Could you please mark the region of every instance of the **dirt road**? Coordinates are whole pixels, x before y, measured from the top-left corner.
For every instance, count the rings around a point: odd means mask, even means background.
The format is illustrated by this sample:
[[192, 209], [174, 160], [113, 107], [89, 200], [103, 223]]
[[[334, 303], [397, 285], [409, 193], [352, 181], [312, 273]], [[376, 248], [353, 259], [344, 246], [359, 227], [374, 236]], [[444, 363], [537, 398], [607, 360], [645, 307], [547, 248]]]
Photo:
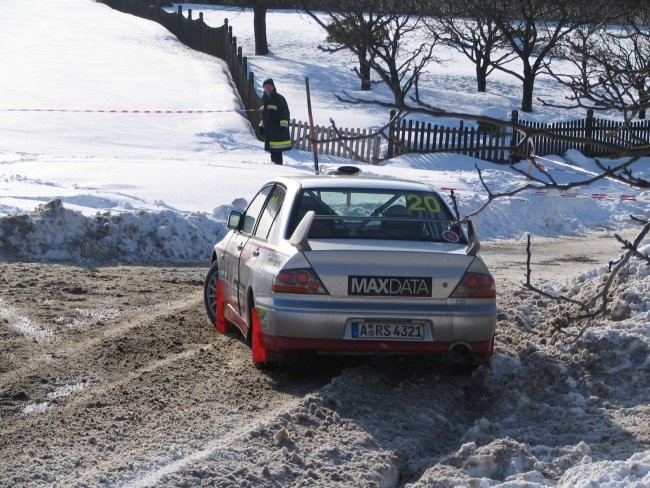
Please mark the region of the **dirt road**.
[[[261, 460], [250, 459], [246, 449], [227, 450], [233, 443], [242, 446], [259, 436], [269, 422], [288, 415], [302, 403], [317, 422], [304, 432], [318, 443], [318, 431], [341, 420], [321, 402], [310, 406], [309, 396], [364, 359], [346, 358], [308, 361], [298, 367], [284, 368], [269, 374], [253, 369], [247, 345], [231, 335], [217, 335], [208, 323], [201, 298], [205, 268], [114, 266], [83, 267], [55, 264], [1, 262], [0, 271], [0, 486], [148, 486], [158, 485], [193, 486], [210, 477], [206, 470], [228, 469], [220, 486], [281, 486], [262, 480], [269, 470]], [[615, 257], [619, 247], [612, 238], [596, 237], [585, 239], [554, 239], [535, 244], [535, 275], [542, 279], [573, 275]], [[506, 301], [525, 275], [525, 245], [523, 241], [485, 245], [482, 253], [498, 279], [500, 296]], [[192, 460], [218, 453], [226, 453], [210, 468], [193, 468], [172, 483], [169, 477]], [[417, 366], [410, 365], [404, 373], [404, 364], [397, 359], [383, 363], [383, 375], [398, 383], [402, 374], [411, 381]], [[471, 423], [478, 414], [469, 411], [458, 414], [459, 423]], [[453, 378], [452, 397], [468, 378]], [[238, 465], [248, 470], [236, 475]]]

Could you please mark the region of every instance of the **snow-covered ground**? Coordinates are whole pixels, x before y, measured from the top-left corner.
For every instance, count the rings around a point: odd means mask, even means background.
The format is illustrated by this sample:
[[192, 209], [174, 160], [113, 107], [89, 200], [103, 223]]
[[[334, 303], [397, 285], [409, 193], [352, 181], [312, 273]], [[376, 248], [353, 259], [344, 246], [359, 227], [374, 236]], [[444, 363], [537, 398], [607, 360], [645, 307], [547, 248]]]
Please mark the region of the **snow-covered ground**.
[[[273, 166], [249, 127], [223, 62], [186, 48], [160, 25], [115, 11], [91, 0], [27, 1], [5, 5], [0, 21], [0, 94], [0, 255], [3, 259], [62, 260], [83, 263], [102, 261], [191, 264], [206, 262], [213, 242], [225, 233], [224, 218], [232, 207], [242, 208], [263, 182], [275, 176], [313, 173], [311, 154], [294, 150], [285, 154], [285, 166]], [[303, 13], [270, 11], [267, 18], [271, 56], [252, 56], [252, 12], [212, 8], [204, 12], [207, 23], [217, 26], [227, 17], [258, 81], [271, 76], [288, 100], [294, 119], [307, 120], [304, 79], [309, 76], [315, 121], [326, 126], [331, 118], [344, 127], [373, 128], [385, 123], [388, 115], [382, 107], [341, 104], [334, 95], [342, 89], [356, 91], [358, 82], [351, 70], [355, 60], [344, 54], [333, 56], [316, 50], [325, 36]], [[649, 194], [606, 179], [591, 187], [577, 190], [570, 195], [525, 193], [495, 202], [475, 219], [482, 239], [493, 240], [518, 237], [526, 233], [548, 237], [579, 234], [594, 229], [615, 230], [630, 226], [629, 214], [650, 218]], [[476, 209], [487, 198], [474, 165], [479, 165], [492, 191], [509, 189], [523, 180], [506, 168], [465, 156], [437, 154], [424, 156], [403, 156], [378, 166], [361, 165], [365, 174], [410, 178], [457, 189], [462, 214]], [[504, 118], [519, 105], [519, 81], [500, 75], [489, 81], [487, 94], [475, 94], [471, 67], [456, 57], [443, 66], [433, 66], [421, 95], [435, 105], [475, 113], [504, 113]], [[566, 469], [561, 486], [650, 487], [650, 450], [626, 459], [584, 459]], [[611, 323], [601, 335], [637, 335], [647, 355], [650, 333], [648, 321], [650, 282], [647, 266], [637, 265], [628, 272], [634, 279], [635, 307], [627, 320]], [[566, 154], [546, 157], [543, 163], [559, 182], [591, 177], [596, 168], [593, 161], [572, 150]], [[490, 480], [489, 456], [476, 456], [470, 475], [482, 480], [471, 486], [509, 488], [550, 486], [541, 473], [501, 484]], [[517, 363], [496, 360], [490, 373], [494, 382], [522, 371]], [[553, 415], [576, 414], [586, 406], [569, 393], [565, 404], [552, 406]], [[566, 119], [585, 115], [538, 108], [531, 116], [537, 120]], [[562, 97], [549, 79], [537, 83], [540, 96]], [[638, 161], [632, 169], [640, 177], [650, 178], [650, 157]], [[321, 155], [320, 164], [326, 167], [349, 162]], [[597, 280], [604, 271], [599, 267], [581, 281]], [[650, 367], [648, 360], [640, 374], [647, 375]], [[206, 6], [184, 5], [198, 12]], [[477, 432], [494, 427], [477, 425]], [[540, 449], [526, 444], [517, 449]]]

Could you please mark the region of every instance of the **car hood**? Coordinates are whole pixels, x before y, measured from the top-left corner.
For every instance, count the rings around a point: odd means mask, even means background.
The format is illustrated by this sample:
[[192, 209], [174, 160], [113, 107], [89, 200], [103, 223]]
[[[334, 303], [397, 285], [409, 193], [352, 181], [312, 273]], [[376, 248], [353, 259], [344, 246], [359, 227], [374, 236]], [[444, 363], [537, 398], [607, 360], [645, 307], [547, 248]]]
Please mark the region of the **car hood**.
[[441, 243], [429, 243], [423, 244], [404, 242], [391, 243], [367, 241], [357, 243], [311, 242], [311, 250], [304, 251], [304, 255], [318, 275], [332, 297], [354, 295], [380, 297], [385, 299], [410, 297], [423, 298], [446, 299], [454, 289], [465, 272], [477, 257], [465, 255], [466, 246]]

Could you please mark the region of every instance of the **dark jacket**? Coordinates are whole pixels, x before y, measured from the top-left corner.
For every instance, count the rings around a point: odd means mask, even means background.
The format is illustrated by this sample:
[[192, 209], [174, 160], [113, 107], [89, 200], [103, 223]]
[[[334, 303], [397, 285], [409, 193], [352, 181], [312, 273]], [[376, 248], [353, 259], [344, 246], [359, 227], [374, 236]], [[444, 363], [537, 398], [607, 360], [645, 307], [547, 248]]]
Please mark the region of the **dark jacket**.
[[283, 151], [290, 150], [292, 145], [290, 138], [289, 127], [290, 112], [286, 101], [284, 97], [274, 90], [268, 97], [265, 92], [262, 97], [262, 115], [259, 126], [260, 135], [264, 136], [266, 151]]

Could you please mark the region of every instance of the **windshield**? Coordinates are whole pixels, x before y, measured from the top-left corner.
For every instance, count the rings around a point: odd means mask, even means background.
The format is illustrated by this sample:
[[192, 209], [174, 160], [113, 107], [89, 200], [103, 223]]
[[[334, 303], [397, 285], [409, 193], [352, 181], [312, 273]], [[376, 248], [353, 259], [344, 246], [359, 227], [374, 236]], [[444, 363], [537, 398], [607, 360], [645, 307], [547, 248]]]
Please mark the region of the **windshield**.
[[308, 211], [313, 210], [316, 216], [309, 233], [309, 238], [381, 239], [390, 240], [414, 240], [418, 241], [466, 243], [464, 236], [447, 205], [442, 200], [439, 195], [433, 192], [417, 192], [398, 190], [358, 189], [314, 189], [304, 190], [297, 200], [288, 230], [289, 236], [302, 218]]

